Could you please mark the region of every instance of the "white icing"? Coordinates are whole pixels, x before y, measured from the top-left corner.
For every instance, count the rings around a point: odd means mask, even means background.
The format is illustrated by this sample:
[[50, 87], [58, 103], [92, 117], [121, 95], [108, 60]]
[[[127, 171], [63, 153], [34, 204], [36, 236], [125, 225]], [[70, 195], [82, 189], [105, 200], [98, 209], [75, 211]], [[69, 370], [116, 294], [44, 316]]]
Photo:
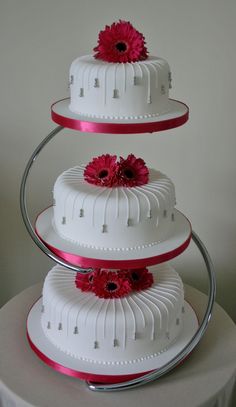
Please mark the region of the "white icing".
[[122, 187], [106, 188], [87, 183], [83, 177], [84, 167], [78, 166], [66, 171], [59, 176], [54, 186], [54, 213], [53, 226], [60, 236], [81, 246], [101, 250], [127, 251], [138, 250], [155, 245], [169, 237], [169, 233], [175, 201], [175, 193], [174, 186], [169, 178], [157, 171], [151, 169], [149, 183], [142, 186], [129, 188]]
[[154, 276], [154, 285], [148, 289], [138, 292], [133, 292], [128, 296], [117, 299], [102, 299], [89, 292], [83, 292], [74, 286], [76, 273], [57, 265], [47, 275], [43, 289], [43, 309], [41, 322], [44, 333], [56, 347], [73, 357], [93, 363], [118, 364], [137, 363], [142, 360], [156, 356], [164, 351], [175, 341], [182, 329], [183, 319], [182, 319], [184, 299], [183, 285], [179, 276], [173, 268], [166, 264], [150, 268]]
[[153, 56], [148, 57], [146, 60], [133, 63], [108, 63], [95, 58], [90, 55], [86, 55], [78, 58], [72, 62], [70, 69], [70, 92], [71, 100], [69, 109], [75, 113], [95, 118], [126, 119], [150, 117], [154, 117], [168, 112], [168, 101], [170, 82], [170, 71], [168, 63], [163, 59]]

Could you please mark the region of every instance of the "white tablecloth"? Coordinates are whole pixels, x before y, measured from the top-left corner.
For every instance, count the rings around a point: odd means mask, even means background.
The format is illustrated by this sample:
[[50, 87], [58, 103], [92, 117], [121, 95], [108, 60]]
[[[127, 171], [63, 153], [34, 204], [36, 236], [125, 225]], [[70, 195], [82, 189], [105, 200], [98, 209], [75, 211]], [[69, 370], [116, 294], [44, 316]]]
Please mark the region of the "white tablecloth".
[[[87, 388], [85, 382], [59, 374], [39, 360], [28, 345], [26, 337], [26, 316], [31, 305], [41, 294], [41, 285], [36, 285], [27, 289], [7, 303], [0, 311], [0, 407], [24, 407], [28, 406], [49, 407], [112, 407], [130, 406], [149, 407], [236, 407], [236, 401], [236, 327], [233, 322], [220, 306], [216, 304], [214, 308], [213, 317], [203, 338], [189, 359], [182, 365], [160, 379], [141, 387], [126, 391], [109, 393], [94, 393]], [[200, 319], [205, 311], [207, 297], [192, 287], [186, 286], [186, 297], [194, 307]]]

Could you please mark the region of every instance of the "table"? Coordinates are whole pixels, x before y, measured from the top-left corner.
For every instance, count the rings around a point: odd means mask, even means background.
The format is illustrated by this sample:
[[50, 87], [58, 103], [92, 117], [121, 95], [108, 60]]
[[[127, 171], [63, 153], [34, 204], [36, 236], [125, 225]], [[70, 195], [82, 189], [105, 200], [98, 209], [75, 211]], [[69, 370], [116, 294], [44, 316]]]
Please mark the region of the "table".
[[[206, 333], [188, 360], [171, 372], [158, 380], [141, 387], [126, 391], [109, 393], [99, 393], [91, 392], [81, 380], [62, 375], [45, 365], [31, 350], [26, 339], [26, 316], [31, 305], [41, 294], [42, 284], [37, 284], [27, 289], [9, 301], [0, 311], [0, 407], [30, 407], [34, 406], [47, 407], [105, 407], [136, 406], [137, 402], [139, 407], [159, 406], [157, 407], [236, 407], [236, 325], [219, 305], [215, 304], [213, 316]], [[199, 318], [203, 317], [207, 300], [207, 296], [189, 286], [185, 286], [185, 297], [193, 306]]]

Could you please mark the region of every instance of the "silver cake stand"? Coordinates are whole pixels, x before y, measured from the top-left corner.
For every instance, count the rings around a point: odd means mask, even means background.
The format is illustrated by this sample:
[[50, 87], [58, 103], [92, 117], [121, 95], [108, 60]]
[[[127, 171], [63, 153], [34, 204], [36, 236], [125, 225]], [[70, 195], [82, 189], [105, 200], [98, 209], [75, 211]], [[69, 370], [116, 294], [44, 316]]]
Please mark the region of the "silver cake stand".
[[[187, 358], [199, 342], [203, 336], [210, 320], [216, 293], [216, 282], [213, 264], [206, 248], [196, 233], [193, 230], [191, 236], [202, 256], [206, 267], [208, 278], [208, 302], [204, 316], [195, 334], [186, 346], [171, 360], [163, 366], [155, 370], [140, 377], [122, 383], [108, 384], [103, 384], [88, 382], [86, 382], [89, 389], [93, 391], [103, 391], [107, 392], [124, 390], [140, 386], [159, 378], [169, 372]], [[20, 204], [23, 220], [28, 232], [35, 243], [46, 255], [57, 263], [71, 270], [81, 273], [87, 273], [91, 271], [91, 268], [82, 268], [68, 262], [58, 256], [45, 245], [37, 235], [32, 225], [28, 214], [26, 194], [28, 176], [35, 161], [44, 147], [65, 127], [59, 126], [48, 134], [35, 150], [27, 163], [22, 179], [20, 191]]]

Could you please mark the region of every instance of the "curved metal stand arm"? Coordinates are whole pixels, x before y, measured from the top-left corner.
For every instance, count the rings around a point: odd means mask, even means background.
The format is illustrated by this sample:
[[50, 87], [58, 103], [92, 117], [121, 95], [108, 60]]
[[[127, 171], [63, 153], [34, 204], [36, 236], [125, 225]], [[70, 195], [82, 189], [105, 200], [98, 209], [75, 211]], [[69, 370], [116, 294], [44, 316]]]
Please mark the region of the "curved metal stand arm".
[[54, 136], [60, 132], [64, 128], [61, 126], [57, 126], [53, 131], [48, 134], [45, 138], [38, 146], [33, 153], [28, 162], [22, 177], [20, 192], [20, 205], [22, 217], [28, 232], [33, 240], [40, 249], [49, 257], [57, 263], [65, 267], [77, 272], [84, 273], [91, 271], [91, 269], [86, 269], [77, 267], [69, 263], [64, 261], [59, 257], [57, 256], [44, 245], [35, 232], [29, 218], [27, 209], [26, 192], [26, 185], [28, 176], [32, 167], [34, 163], [41, 151], [51, 140]]
[[185, 359], [194, 349], [201, 339], [205, 331], [210, 320], [212, 314], [212, 310], [215, 298], [216, 290], [216, 283], [214, 270], [212, 262], [210, 257], [206, 248], [196, 233], [192, 231], [192, 238], [199, 250], [204, 260], [207, 269], [209, 280], [209, 285], [208, 302], [205, 314], [201, 323], [197, 331], [191, 340], [178, 355], [161, 368], [153, 371], [139, 378], [128, 381], [121, 383], [105, 385], [107, 384], [98, 384], [87, 382], [88, 388], [93, 391], [101, 392], [102, 391], [106, 392], [126, 390], [132, 388], [140, 386], [159, 378], [165, 374], [169, 372]]

